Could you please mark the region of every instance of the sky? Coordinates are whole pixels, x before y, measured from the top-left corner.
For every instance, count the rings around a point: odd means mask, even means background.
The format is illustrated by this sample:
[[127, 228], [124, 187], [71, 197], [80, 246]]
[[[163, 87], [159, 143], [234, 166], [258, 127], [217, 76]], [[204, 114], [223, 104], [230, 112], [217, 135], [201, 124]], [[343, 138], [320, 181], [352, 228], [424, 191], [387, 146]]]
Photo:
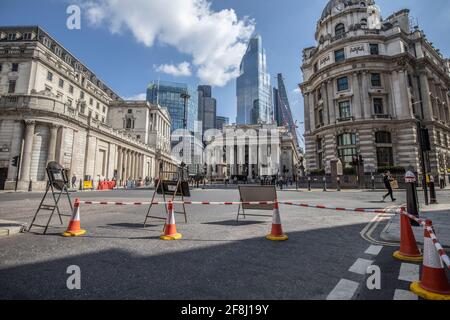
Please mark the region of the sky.
[[[268, 69], [272, 77], [272, 86], [276, 85], [276, 73], [283, 73], [293, 113], [299, 124], [299, 132], [303, 134], [303, 100], [297, 85], [303, 81], [300, 68], [303, 48], [315, 45], [314, 34], [317, 22], [328, 0], [124, 0], [3, 0], [0, 16], [0, 25], [40, 25], [79, 59], [120, 96], [124, 98], [143, 98], [148, 84], [155, 80], [176, 81], [192, 85], [207, 84], [213, 85], [213, 95], [218, 101], [218, 115], [229, 116], [231, 123], [235, 122], [236, 112], [235, 80], [240, 60], [245, 50], [248, 39], [255, 31], [262, 36], [267, 57]], [[450, 0], [376, 0], [384, 17], [404, 8], [409, 8], [428, 38], [446, 57], [450, 57]], [[81, 10], [81, 30], [69, 30], [65, 24], [69, 16], [66, 11], [70, 5], [78, 5]]]

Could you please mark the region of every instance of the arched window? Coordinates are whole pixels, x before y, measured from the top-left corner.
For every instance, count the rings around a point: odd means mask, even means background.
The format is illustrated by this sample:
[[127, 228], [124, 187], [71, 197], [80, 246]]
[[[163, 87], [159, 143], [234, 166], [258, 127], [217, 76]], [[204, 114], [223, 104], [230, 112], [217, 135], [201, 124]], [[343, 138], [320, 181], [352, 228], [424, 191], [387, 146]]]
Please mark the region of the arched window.
[[342, 23], [338, 23], [340, 24], [336, 25], [335, 30], [335, 36], [338, 37], [343, 36], [345, 33], [345, 25]]
[[367, 19], [366, 18], [362, 18], [360, 23], [362, 27], [367, 27]]

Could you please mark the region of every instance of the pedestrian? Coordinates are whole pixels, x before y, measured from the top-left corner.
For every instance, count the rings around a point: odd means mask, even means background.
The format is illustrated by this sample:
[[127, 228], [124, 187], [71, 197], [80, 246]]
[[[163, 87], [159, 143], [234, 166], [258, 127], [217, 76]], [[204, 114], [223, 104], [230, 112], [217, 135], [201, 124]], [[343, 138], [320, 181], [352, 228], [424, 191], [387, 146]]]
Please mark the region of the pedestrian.
[[76, 189], [76, 184], [77, 178], [75, 174], [74, 173], [71, 181], [72, 185], [73, 190], [74, 189]]
[[383, 203], [387, 197], [390, 196], [393, 203], [394, 202], [397, 200], [394, 197], [391, 182], [395, 180], [394, 179], [391, 174], [390, 171], [386, 171], [384, 174], [383, 179], [385, 187], [386, 188], [388, 192], [387, 194], [383, 196]]

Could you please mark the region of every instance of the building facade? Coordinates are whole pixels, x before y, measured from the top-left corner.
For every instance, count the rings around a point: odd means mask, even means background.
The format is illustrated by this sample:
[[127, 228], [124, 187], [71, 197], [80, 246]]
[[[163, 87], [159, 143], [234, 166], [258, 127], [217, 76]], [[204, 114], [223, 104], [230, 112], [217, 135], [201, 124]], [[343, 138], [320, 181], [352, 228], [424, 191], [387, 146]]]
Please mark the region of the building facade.
[[[153, 178], [160, 176], [160, 171], [176, 171], [176, 167], [172, 159], [171, 150], [171, 121], [169, 113], [167, 109], [160, 106], [151, 104], [147, 101], [118, 101], [110, 104], [108, 114], [108, 122], [121, 133], [128, 135], [155, 150], [155, 158], [150, 158], [144, 169], [145, 177]], [[118, 179], [127, 178], [125, 166], [119, 173]]]
[[294, 121], [286, 89], [284, 82], [283, 76], [281, 73], [277, 75], [278, 88], [274, 88], [274, 117], [275, 123], [279, 126], [287, 126], [293, 138], [296, 145], [299, 146], [297, 132], [297, 127]]
[[449, 94], [450, 82], [448, 62], [426, 37], [425, 33], [416, 26], [412, 25], [408, 10], [401, 10], [383, 20], [378, 6], [371, 0], [353, 2], [330, 0], [318, 21], [315, 37], [318, 46], [303, 49], [303, 82], [300, 86], [304, 97], [305, 113], [306, 166], [310, 170], [323, 169], [330, 174], [330, 163], [339, 158], [348, 168], [355, 157], [363, 160], [365, 173], [375, 172], [396, 166], [407, 168], [412, 167], [421, 173], [422, 150], [419, 141], [421, 128], [428, 128], [432, 150], [425, 153], [426, 170], [435, 174], [447, 173], [450, 163], [449, 139], [450, 135]]
[[211, 86], [201, 85], [203, 86], [198, 86], [198, 121], [202, 123], [202, 132], [205, 132], [211, 129], [215, 129], [217, 125], [216, 126], [217, 108], [217, 103], [216, 99], [212, 97], [212, 90]]
[[267, 64], [265, 50], [264, 52], [261, 36], [257, 35], [251, 38], [246, 52], [242, 59], [240, 67], [240, 74], [236, 82], [237, 104], [237, 124], [241, 125], [264, 124], [273, 124], [273, 118], [272, 91], [270, 81], [270, 76], [267, 71]]
[[221, 116], [217, 116], [216, 119], [216, 129], [221, 130], [223, 130], [224, 126], [229, 125], [229, 118], [227, 117]]
[[[47, 183], [45, 169], [48, 162], [56, 161], [68, 169], [71, 176], [75, 175], [78, 183], [84, 180], [93, 180], [94, 188], [101, 179], [117, 179], [121, 168], [126, 170], [125, 176], [137, 179], [144, 176], [149, 171], [148, 164], [155, 162], [156, 150], [126, 133], [115, 130], [107, 121], [109, 106], [112, 102], [121, 101], [120, 97], [74, 56], [40, 27], [0, 27], [0, 146], [0, 187], [7, 189], [14, 189], [15, 181], [18, 176], [18, 189], [28, 189], [31, 180], [33, 190], [44, 189]], [[11, 159], [17, 156], [21, 157], [20, 168], [13, 166]]]
[[303, 163], [303, 158], [295, 144], [289, 132], [286, 127], [278, 127], [275, 125], [261, 125], [232, 125], [224, 126], [223, 131], [219, 133], [211, 139], [205, 149], [205, 156], [207, 160], [207, 177], [214, 179], [232, 179], [246, 180], [252, 182], [269, 177], [280, 177], [295, 180]]

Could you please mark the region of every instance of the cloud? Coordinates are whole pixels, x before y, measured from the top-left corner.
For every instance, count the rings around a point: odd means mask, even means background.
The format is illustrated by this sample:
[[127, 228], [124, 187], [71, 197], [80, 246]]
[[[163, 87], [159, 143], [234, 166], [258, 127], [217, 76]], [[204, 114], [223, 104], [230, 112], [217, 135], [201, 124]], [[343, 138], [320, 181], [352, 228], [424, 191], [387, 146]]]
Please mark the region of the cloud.
[[159, 66], [155, 66], [155, 71], [160, 72], [172, 75], [177, 77], [180, 76], [190, 76], [192, 75], [190, 63], [186, 62], [183, 62], [178, 65], [166, 64], [164, 64]]
[[131, 32], [137, 41], [150, 48], [156, 43], [172, 46], [182, 53], [192, 56], [192, 64], [196, 69], [196, 73], [202, 83], [218, 86], [223, 86], [238, 76], [240, 62], [247, 47], [247, 43], [254, 31], [255, 27], [254, 21], [246, 17], [239, 19], [233, 9], [227, 9], [219, 11], [212, 11], [209, 0], [87, 0], [79, 0], [84, 3], [88, 21], [92, 24], [98, 26], [106, 25], [112, 34]]
[[125, 97], [124, 100], [138, 101], [142, 101], [147, 99], [147, 97], [146, 93], [140, 93], [138, 94], [137, 94], [133, 96], [129, 97]]

